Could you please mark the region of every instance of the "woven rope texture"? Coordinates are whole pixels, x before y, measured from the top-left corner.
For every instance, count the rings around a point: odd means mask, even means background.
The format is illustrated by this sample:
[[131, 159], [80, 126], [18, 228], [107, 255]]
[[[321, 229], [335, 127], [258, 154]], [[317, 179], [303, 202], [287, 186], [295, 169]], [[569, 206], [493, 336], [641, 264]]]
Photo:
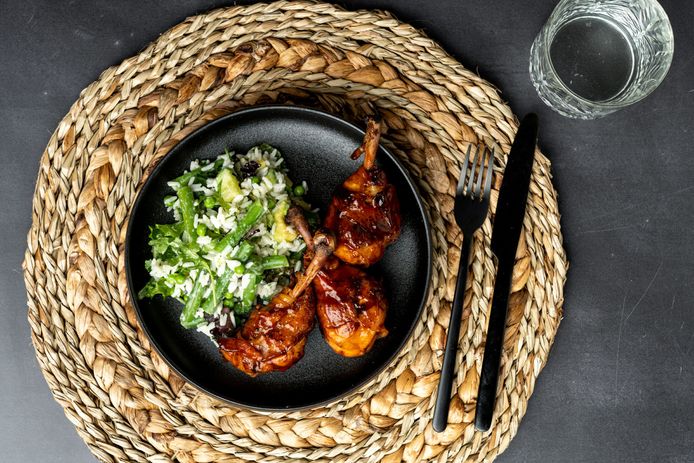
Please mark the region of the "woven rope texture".
[[[505, 449], [516, 432], [537, 377], [545, 363], [560, 320], [567, 263], [562, 244], [556, 194], [551, 182], [549, 162], [538, 150], [516, 263], [495, 418], [491, 433], [476, 432], [472, 423], [495, 265], [488, 246], [501, 176], [518, 121], [491, 85], [459, 64], [420, 32], [383, 12], [349, 12], [329, 4], [284, 1], [216, 10], [189, 19], [168, 31], [141, 53], [108, 70], [83, 91], [52, 136], [42, 157], [33, 205], [33, 217], [24, 264], [32, 338], [39, 364], [54, 396], [93, 453], [104, 462], [276, 462], [289, 460], [318, 462], [489, 461]], [[210, 121], [239, 108], [266, 103], [298, 104], [317, 107], [360, 123], [366, 115], [379, 111], [385, 122], [384, 143], [408, 166], [426, 203], [433, 227], [434, 259], [430, 298], [410, 342], [395, 361], [370, 384], [339, 402], [310, 411], [262, 414], [232, 407], [204, 395], [177, 377], [152, 349], [137, 325], [124, 277], [123, 244], [129, 212], [143, 179], [161, 157], [189, 133]], [[434, 433], [430, 424], [462, 239], [452, 215], [454, 189], [462, 158], [470, 143], [498, 147], [491, 207], [492, 213], [475, 239], [459, 347], [458, 371], [448, 429], [441, 434]]]

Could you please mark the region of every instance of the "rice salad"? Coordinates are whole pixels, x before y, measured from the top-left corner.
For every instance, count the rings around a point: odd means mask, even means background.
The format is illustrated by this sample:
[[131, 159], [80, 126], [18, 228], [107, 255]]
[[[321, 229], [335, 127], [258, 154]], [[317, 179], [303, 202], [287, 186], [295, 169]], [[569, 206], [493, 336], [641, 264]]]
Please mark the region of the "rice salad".
[[151, 278], [137, 296], [142, 299], [158, 296], [175, 298], [184, 305], [180, 318], [182, 326], [202, 332], [213, 338], [226, 335], [245, 319], [256, 304], [265, 304], [289, 282], [292, 273], [301, 269], [305, 244], [296, 231], [284, 221], [289, 206], [298, 205], [304, 209], [309, 222], [317, 221], [317, 214], [302, 198], [308, 189], [305, 182], [294, 184], [289, 177], [280, 152], [267, 144], [261, 144], [242, 154], [228, 151], [214, 159], [191, 161], [188, 171], [167, 183], [174, 193], [163, 200], [175, 223], [157, 224], [150, 228], [149, 243], [154, 257], [144, 263]]

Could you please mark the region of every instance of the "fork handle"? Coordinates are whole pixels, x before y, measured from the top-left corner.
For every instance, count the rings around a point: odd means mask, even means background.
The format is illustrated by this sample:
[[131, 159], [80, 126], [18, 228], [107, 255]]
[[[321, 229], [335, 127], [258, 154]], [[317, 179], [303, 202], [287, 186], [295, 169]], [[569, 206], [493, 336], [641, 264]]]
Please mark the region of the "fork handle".
[[461, 251], [459, 267], [448, 329], [442, 368], [439, 381], [433, 419], [433, 427], [436, 432], [443, 432], [447, 427], [452, 385], [455, 374], [455, 364], [465, 292], [468, 265], [473, 233], [464, 235]]

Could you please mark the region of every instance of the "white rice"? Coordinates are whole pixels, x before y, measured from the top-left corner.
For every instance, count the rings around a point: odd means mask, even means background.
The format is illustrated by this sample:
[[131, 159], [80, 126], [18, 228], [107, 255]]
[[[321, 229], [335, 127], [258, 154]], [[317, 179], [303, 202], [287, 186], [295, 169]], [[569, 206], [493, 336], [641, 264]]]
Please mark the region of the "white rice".
[[[195, 228], [202, 224], [209, 230], [223, 235], [232, 231], [254, 201], [260, 201], [269, 213], [273, 213], [268, 206], [270, 202], [276, 204], [282, 201], [288, 201], [286, 171], [277, 168], [284, 162], [277, 150], [263, 151], [257, 147], [251, 149], [243, 158], [242, 162], [256, 161], [260, 166], [256, 174], [262, 180], [255, 184], [250, 177], [239, 182], [241, 193], [232, 200], [228, 208], [207, 209], [205, 213], [196, 214], [194, 218]], [[300, 237], [288, 242], [274, 240], [274, 224], [271, 228], [260, 222], [254, 228], [253, 240], [256, 254], [262, 257], [276, 255], [288, 256], [304, 249], [305, 245]], [[203, 256], [214, 275], [219, 276], [228, 268], [233, 269], [243, 264], [232, 258], [235, 248], [218, 252], [214, 250], [214, 245], [210, 236], [200, 236], [196, 238], [197, 243], [206, 252]], [[245, 288], [250, 284], [251, 275], [233, 273], [227, 291], [239, 300]], [[193, 176], [187, 183], [197, 195], [212, 196], [217, 188], [216, 178], [210, 178], [200, 185]], [[277, 281], [259, 281], [257, 292], [259, 297], [265, 301], [269, 300], [282, 289]], [[172, 296], [178, 297], [191, 292], [198, 272], [193, 270], [183, 282], [175, 284]], [[160, 278], [175, 272], [177, 267], [164, 264], [153, 259], [150, 275], [155, 278]], [[228, 315], [222, 313], [221, 301], [213, 315], [222, 326], [230, 316], [234, 327], [236, 322], [233, 312]], [[206, 272], [202, 277], [206, 286], [205, 297], [210, 295], [215, 283]], [[167, 209], [173, 212], [176, 220], [180, 222], [179, 203], [175, 198]], [[212, 162], [201, 167], [199, 161], [191, 161], [190, 170], [199, 168], [203, 171], [208, 171], [214, 167]], [[233, 168], [235, 161], [229, 153], [221, 156], [224, 167]], [[214, 322], [200, 325], [197, 329], [210, 337]], [[301, 269], [301, 261], [291, 262], [285, 273]], [[267, 176], [269, 168], [275, 169], [277, 179], [274, 184]], [[174, 189], [181, 186], [176, 182], [168, 182]], [[193, 266], [192, 262], [182, 262], [183, 267]], [[198, 309], [198, 316], [202, 316], [202, 310]], [[306, 182], [301, 183], [306, 189]]]

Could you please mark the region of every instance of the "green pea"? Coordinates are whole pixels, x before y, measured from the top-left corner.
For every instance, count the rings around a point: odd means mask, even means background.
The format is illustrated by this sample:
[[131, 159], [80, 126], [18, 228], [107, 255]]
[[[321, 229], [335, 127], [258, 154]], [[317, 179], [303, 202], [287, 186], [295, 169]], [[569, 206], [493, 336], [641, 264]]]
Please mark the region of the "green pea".
[[214, 198], [215, 197], [209, 196], [204, 199], [204, 204], [206, 208], [210, 209], [216, 206], [216, 202]]
[[204, 224], [200, 223], [196, 228], [196, 234], [199, 236], [205, 236], [207, 232], [207, 228]]
[[300, 184], [299, 184], [294, 187], [294, 193], [296, 196], [300, 196], [304, 195], [306, 191], [305, 190], [304, 186]]
[[245, 269], [243, 265], [238, 265], [238, 266], [234, 268], [234, 272], [239, 275], [244, 273], [245, 271]]

